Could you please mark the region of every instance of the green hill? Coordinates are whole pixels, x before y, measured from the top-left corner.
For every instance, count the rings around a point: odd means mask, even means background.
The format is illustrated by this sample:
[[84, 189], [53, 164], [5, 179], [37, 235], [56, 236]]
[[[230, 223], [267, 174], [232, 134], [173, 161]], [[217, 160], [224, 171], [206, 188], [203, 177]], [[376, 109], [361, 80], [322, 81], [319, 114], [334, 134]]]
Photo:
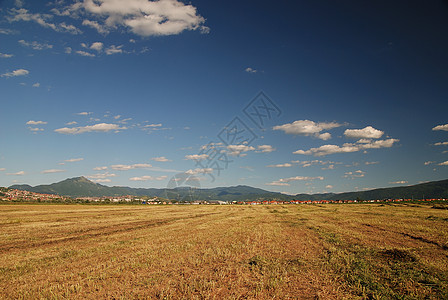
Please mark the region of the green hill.
[[9, 188], [49, 194], [57, 194], [62, 196], [77, 197], [108, 197], [130, 195], [138, 196], [165, 197], [172, 199], [197, 200], [247, 201], [260, 199], [299, 200], [353, 200], [357, 199], [368, 200], [395, 198], [407, 198], [411, 199], [432, 198], [448, 198], [448, 180], [444, 180], [425, 183], [410, 186], [386, 188], [380, 188], [367, 191], [357, 192], [314, 194], [298, 194], [293, 196], [242, 185], [227, 187], [221, 187], [206, 189], [199, 189], [184, 187], [169, 189], [145, 188], [135, 188], [115, 186], [110, 187], [93, 182], [84, 177], [77, 177], [64, 180], [60, 182], [47, 185], [40, 185], [33, 187], [29, 185], [14, 185]]

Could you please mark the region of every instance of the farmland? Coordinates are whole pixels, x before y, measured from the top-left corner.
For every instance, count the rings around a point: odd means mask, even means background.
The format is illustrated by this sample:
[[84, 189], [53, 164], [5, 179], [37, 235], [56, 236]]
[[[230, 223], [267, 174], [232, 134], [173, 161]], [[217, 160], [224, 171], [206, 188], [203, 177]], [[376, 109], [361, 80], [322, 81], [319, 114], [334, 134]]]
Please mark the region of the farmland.
[[378, 299], [382, 298], [419, 299], [439, 299], [448, 297], [448, 205], [441, 203], [375, 203], [363, 204], [221, 206], [199, 205], [178, 206], [86, 205], [0, 205], [0, 297], [8, 299], [96, 299], [100, 298], [121, 299], [147, 298], [154, 299], [264, 299], [272, 298], [291, 299]]

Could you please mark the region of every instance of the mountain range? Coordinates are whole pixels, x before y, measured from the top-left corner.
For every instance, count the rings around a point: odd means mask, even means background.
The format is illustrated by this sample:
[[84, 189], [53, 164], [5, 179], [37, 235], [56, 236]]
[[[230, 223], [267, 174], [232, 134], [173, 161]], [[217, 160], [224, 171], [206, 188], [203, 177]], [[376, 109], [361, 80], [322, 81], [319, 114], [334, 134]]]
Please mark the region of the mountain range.
[[366, 200], [396, 198], [420, 199], [423, 198], [448, 198], [448, 180], [435, 181], [408, 186], [385, 188], [381, 188], [364, 191], [339, 193], [307, 194], [287, 195], [276, 192], [272, 192], [257, 188], [242, 185], [227, 187], [220, 187], [204, 189], [199, 188], [181, 187], [167, 189], [153, 188], [136, 188], [117, 186], [110, 187], [93, 182], [84, 177], [75, 177], [51, 184], [34, 186], [26, 185], [13, 185], [8, 188], [48, 194], [57, 194], [62, 196], [77, 197], [109, 197], [130, 195], [137, 196], [162, 197], [172, 199], [195, 200], [247, 201], [263, 198], [268, 199], [293, 200], [352, 200], [359, 199]]

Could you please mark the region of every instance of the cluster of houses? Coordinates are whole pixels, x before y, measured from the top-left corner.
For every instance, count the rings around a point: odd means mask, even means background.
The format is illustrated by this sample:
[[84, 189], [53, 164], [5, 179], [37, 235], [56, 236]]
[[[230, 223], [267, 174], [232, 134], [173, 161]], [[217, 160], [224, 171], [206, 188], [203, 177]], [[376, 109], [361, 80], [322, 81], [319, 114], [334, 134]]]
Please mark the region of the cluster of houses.
[[221, 205], [235, 204], [240, 205], [275, 205], [279, 204], [283, 205], [288, 204], [321, 204], [344, 203], [364, 203], [387, 202], [398, 202], [421, 201], [446, 201], [446, 199], [393, 199], [371, 200], [319, 200], [315, 201], [309, 200], [295, 200], [287, 201], [278, 199], [274, 200], [260, 199], [252, 201], [231, 201], [229, 202], [217, 200], [207, 200], [185, 201], [180, 202], [176, 201], [172, 201], [157, 197], [150, 198], [146, 197], [131, 196], [131, 195], [111, 197], [80, 197], [75, 199], [58, 195], [50, 194], [43, 194], [20, 190], [2, 188], [0, 195], [0, 201], [40, 202], [70, 202], [74, 201], [79, 202], [90, 203], [94, 202], [99, 203], [138, 203], [148, 205], [177, 205], [181, 204], [186, 205], [197, 205], [201, 204], [210, 205], [210, 204]]
[[0, 200], [5, 201], [12, 201], [35, 202], [48, 202], [65, 201], [69, 199], [68, 197], [60, 196], [61, 195], [47, 194], [35, 193], [33, 192], [14, 189], [5, 189], [0, 195]]
[[261, 205], [284, 204], [321, 204], [344, 203], [364, 203], [387, 202], [399, 202], [422, 201], [446, 201], [447, 199], [442, 198], [438, 199], [433, 198], [429, 199], [392, 199], [370, 200], [313, 200], [302, 200], [280, 201], [267, 201], [269, 200], [257, 201], [237, 202], [237, 204], [256, 205]]

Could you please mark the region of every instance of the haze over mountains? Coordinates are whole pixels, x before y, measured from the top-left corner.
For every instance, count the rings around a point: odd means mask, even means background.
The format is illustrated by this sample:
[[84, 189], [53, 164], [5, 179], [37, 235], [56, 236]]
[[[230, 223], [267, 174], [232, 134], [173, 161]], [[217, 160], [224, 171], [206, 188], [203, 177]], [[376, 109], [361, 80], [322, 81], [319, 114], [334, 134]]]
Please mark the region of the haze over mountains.
[[361, 199], [365, 200], [395, 198], [421, 199], [422, 198], [448, 198], [448, 180], [436, 181], [409, 186], [386, 188], [381, 188], [365, 191], [357, 192], [314, 194], [306, 194], [288, 195], [243, 185], [227, 187], [220, 187], [205, 189], [191, 189], [188, 187], [180, 187], [172, 189], [144, 188], [135, 188], [115, 186], [110, 187], [93, 182], [84, 177], [75, 177], [59, 182], [47, 185], [39, 185], [34, 187], [29, 185], [16, 185], [10, 186], [10, 188], [40, 193], [53, 194], [72, 197], [108, 197], [129, 195], [140, 196], [177, 198], [182, 198], [188, 195], [188, 198], [194, 200], [209, 200], [238, 201], [253, 200], [261, 198], [269, 199], [296, 200], [350, 200]]

